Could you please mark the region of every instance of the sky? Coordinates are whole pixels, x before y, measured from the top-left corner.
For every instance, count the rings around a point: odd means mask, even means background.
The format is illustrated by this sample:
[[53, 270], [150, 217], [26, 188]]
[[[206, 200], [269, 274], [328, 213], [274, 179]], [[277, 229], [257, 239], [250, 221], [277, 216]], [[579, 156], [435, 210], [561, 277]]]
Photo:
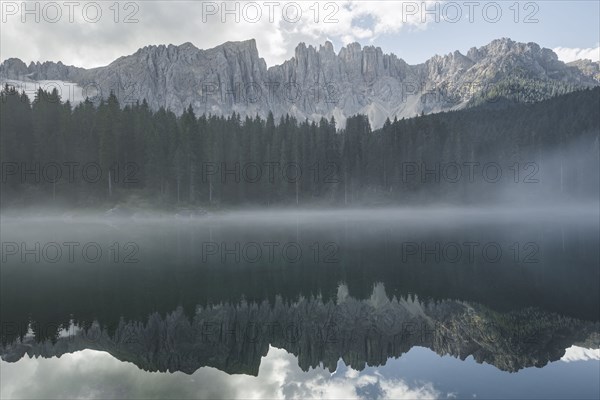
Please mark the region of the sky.
[[530, 367], [515, 373], [501, 371], [489, 364], [477, 364], [471, 355], [464, 361], [448, 355], [440, 356], [427, 348], [414, 347], [397, 359], [390, 359], [383, 367], [369, 367], [359, 372], [339, 361], [335, 372], [331, 373], [321, 365], [303, 373], [295, 356], [282, 349], [270, 347], [267, 355], [262, 358], [258, 377], [239, 374], [230, 375], [210, 367], [202, 367], [189, 376], [181, 372], [159, 374], [140, 370], [133, 363], [121, 362], [106, 352], [86, 350], [64, 355], [59, 358], [30, 358], [26, 356], [16, 363], [0, 362], [0, 374], [3, 384], [0, 390], [1, 398], [43, 399], [48, 398], [191, 398], [314, 398], [337, 399], [382, 398], [407, 399], [464, 398], [497, 398], [499, 393], [501, 398], [597, 398], [600, 389], [596, 378], [600, 369], [600, 351], [570, 347], [562, 360], [550, 363], [543, 368]]
[[88, 68], [102, 66], [147, 45], [192, 43], [199, 48], [210, 48], [228, 41], [256, 39], [258, 51], [270, 67], [292, 57], [299, 42], [317, 46], [328, 40], [332, 42], [336, 51], [350, 42], [381, 47], [385, 53], [393, 53], [411, 64], [423, 62], [436, 54], [446, 54], [458, 50], [465, 54], [472, 47], [480, 47], [498, 38], [507, 37], [520, 42], [535, 42], [556, 52], [561, 60], [568, 62], [579, 58], [600, 59], [600, 1], [438, 1], [227, 1], [93, 1], [0, 1], [0, 60], [15, 57], [26, 61], [61, 61], [65, 64]]

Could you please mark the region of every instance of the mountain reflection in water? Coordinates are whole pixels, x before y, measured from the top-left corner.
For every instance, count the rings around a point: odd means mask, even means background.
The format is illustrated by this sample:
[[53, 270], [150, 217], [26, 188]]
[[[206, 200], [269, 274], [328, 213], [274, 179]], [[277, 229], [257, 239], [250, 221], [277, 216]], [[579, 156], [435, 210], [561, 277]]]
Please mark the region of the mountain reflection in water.
[[[435, 214], [373, 212], [369, 215], [313, 212], [275, 215], [268, 218], [243, 213], [176, 221], [167, 218], [119, 220], [51, 218], [47, 220], [3, 218], [3, 259], [1, 277], [2, 360], [16, 364], [29, 362], [24, 355], [48, 358], [89, 350], [106, 351], [118, 360], [130, 362], [142, 370], [191, 374], [207, 366], [227, 373], [259, 376], [270, 356], [292, 360], [308, 377], [324, 370], [354, 379], [364, 376], [355, 393], [372, 398], [392, 390], [382, 377], [372, 388], [373, 367], [406, 363], [403, 358], [429, 349], [444, 359], [463, 360], [475, 370], [489, 364], [499, 371], [527, 373], [529, 367], [552, 367], [550, 363], [576, 355], [600, 347], [599, 321], [598, 218], [578, 213], [551, 216], [542, 212], [523, 215], [511, 213], [495, 218], [481, 210]], [[98, 261], [63, 257], [55, 263], [41, 250], [49, 243], [94, 243], [109, 254]], [[414, 387], [392, 376], [388, 377], [414, 397], [439, 395], [432, 386]], [[24, 244], [27, 250], [40, 246], [39, 258], [7, 253], [6, 243]], [[124, 244], [134, 244], [132, 258], [133, 262], [124, 262]], [[294, 397], [310, 394], [287, 386]], [[117, 258], [114, 243], [122, 246]]]

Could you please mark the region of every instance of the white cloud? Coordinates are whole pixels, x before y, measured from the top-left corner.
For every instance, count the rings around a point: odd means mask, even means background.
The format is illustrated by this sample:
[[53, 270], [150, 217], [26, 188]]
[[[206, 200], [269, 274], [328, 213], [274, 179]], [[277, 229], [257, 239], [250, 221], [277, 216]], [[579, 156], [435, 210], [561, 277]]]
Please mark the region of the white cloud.
[[585, 348], [577, 346], [572, 346], [566, 349], [565, 354], [561, 359], [561, 361], [568, 362], [579, 361], [600, 360], [600, 349], [593, 349]]
[[180, 373], [152, 373], [140, 370], [133, 364], [119, 361], [105, 352], [86, 350], [49, 359], [24, 357], [16, 363], [1, 362], [0, 374], [3, 383], [0, 392], [1, 398], [152, 398], [314, 398], [340, 398], [355, 399], [365, 397], [364, 390], [369, 389], [378, 393], [384, 398], [413, 399], [436, 398], [442, 395], [429, 383], [424, 383], [420, 386], [410, 386], [401, 379], [387, 378], [372, 370], [359, 372], [349, 368], [342, 373], [331, 374], [321, 366], [304, 373], [298, 366], [296, 357], [284, 350], [271, 347], [267, 355], [262, 359], [258, 377], [243, 375], [229, 375], [216, 369], [207, 367], [201, 368], [191, 375]]
[[[69, 20], [69, 9], [62, 5], [62, 17], [56, 22], [49, 21], [42, 7], [39, 11], [39, 21], [35, 21], [36, 15], [23, 14], [21, 3], [17, 3], [19, 8], [3, 15], [2, 32], [0, 36], [0, 60], [16, 56], [26, 61], [62, 61], [66, 64], [90, 68], [108, 64], [118, 57], [135, 52], [138, 48], [153, 44], [179, 44], [190, 42], [200, 48], [210, 48], [227, 41], [256, 39], [259, 52], [269, 65], [277, 64], [293, 56], [295, 47], [301, 41], [314, 45], [321, 44], [329, 38], [345, 44], [355, 41], [370, 43], [382, 34], [397, 33], [405, 26], [423, 27], [420, 13], [408, 13], [403, 17], [402, 1], [345, 1], [325, 2], [281, 2], [277, 7], [270, 9], [261, 2], [254, 2], [261, 6], [261, 18], [252, 23], [255, 14], [244, 10], [245, 2], [238, 2], [238, 23], [235, 14], [226, 14], [221, 2], [211, 2], [218, 7], [215, 14], [207, 12], [205, 2], [160, 1], [138, 2], [139, 10], [121, 9], [116, 23], [112, 2], [83, 2], [72, 12], [73, 22]], [[102, 16], [97, 22], [91, 23], [83, 17], [83, 7], [88, 3], [102, 4]], [[286, 8], [287, 4], [301, 5], [301, 18], [293, 23], [294, 14], [293, 8]], [[135, 10], [136, 23], [123, 23], [124, 18]], [[33, 5], [41, 2], [29, 2], [28, 9], [33, 9]]]
[[600, 46], [593, 48], [575, 48], [557, 47], [552, 50], [558, 55], [559, 60], [565, 62], [569, 62], [581, 59], [589, 59], [593, 61], [600, 61]]

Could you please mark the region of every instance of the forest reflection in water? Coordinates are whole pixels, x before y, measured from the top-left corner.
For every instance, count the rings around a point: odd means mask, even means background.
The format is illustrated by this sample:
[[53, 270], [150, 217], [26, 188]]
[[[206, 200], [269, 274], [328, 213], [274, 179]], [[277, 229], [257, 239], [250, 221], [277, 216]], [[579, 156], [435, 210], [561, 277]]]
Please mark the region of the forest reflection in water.
[[[261, 377], [272, 356], [294, 365], [297, 377], [306, 385], [318, 371], [353, 377], [356, 394], [368, 396], [405, 386], [406, 393], [438, 395], [439, 388], [410, 386], [406, 369], [396, 371], [388, 365], [420, 365], [402, 360], [416, 353], [432, 368], [462, 359], [461, 368], [484, 371], [489, 363], [501, 378], [505, 371], [526, 374], [530, 367], [549, 368], [571, 352], [596, 355], [582, 350], [599, 348], [598, 212], [579, 210], [516, 212], [512, 210], [412, 210], [406, 211], [323, 212], [237, 213], [182, 219], [133, 216], [127, 219], [49, 217], [44, 219], [3, 217], [1, 286], [2, 354], [3, 366], [31, 365], [26, 355], [48, 358], [71, 353], [87, 358], [92, 350], [104, 351], [143, 370], [191, 374], [210, 366], [226, 373]], [[387, 370], [396, 386], [381, 381], [373, 387], [367, 382]], [[587, 368], [585, 374], [598, 369], [597, 359]], [[291, 390], [288, 394], [297, 397], [309, 393]], [[586, 387], [584, 393], [595, 393], [593, 387]], [[428, 371], [419, 378], [427, 382]]]

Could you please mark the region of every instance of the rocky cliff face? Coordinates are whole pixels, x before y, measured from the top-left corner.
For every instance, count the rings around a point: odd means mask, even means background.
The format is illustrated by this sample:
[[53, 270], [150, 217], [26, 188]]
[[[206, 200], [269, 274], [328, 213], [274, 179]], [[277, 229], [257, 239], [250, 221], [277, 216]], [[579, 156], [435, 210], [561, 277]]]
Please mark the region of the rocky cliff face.
[[221, 304], [198, 308], [191, 321], [180, 308], [163, 317], [158, 314], [151, 314], [146, 321], [122, 321], [112, 335], [95, 324], [87, 330], [73, 327], [54, 342], [39, 343], [32, 337], [2, 347], [0, 354], [3, 360], [14, 363], [27, 354], [31, 356], [53, 357], [85, 349], [107, 351], [120, 360], [132, 362], [143, 370], [167, 372], [181, 371], [190, 374], [200, 367], [209, 366], [231, 373], [258, 374], [261, 359], [271, 346], [282, 348], [295, 355], [301, 368], [307, 370], [321, 363], [333, 373], [340, 358], [348, 365], [357, 370], [385, 364], [390, 357], [398, 357], [414, 346], [426, 346], [441, 355], [449, 354], [462, 359], [472, 355], [478, 363], [486, 362], [502, 370], [513, 371], [532, 366], [541, 367], [564, 356], [566, 349], [575, 343], [593, 340], [592, 347], [598, 347], [597, 338], [598, 324], [571, 319], [531, 309], [499, 314], [480, 305], [450, 300], [427, 304], [416, 299], [388, 299], [383, 284], [375, 285], [370, 299], [358, 300], [348, 296], [347, 287], [339, 286], [337, 301], [323, 302], [320, 298], [302, 299], [289, 304], [279, 299], [275, 304], [261, 303]]
[[294, 57], [280, 65], [267, 68], [265, 61], [259, 57], [255, 41], [229, 42], [212, 49], [200, 50], [190, 43], [174, 46], [147, 46], [131, 55], [119, 58], [107, 66], [88, 70], [50, 62], [25, 64], [19, 59], [9, 59], [0, 64], [0, 79], [24, 82], [47, 80], [57, 80], [77, 83], [84, 96], [99, 98], [98, 93], [105, 97], [113, 90], [123, 103], [146, 99], [152, 108], [166, 107], [178, 113], [191, 104], [198, 113], [227, 114], [234, 112], [251, 116], [258, 114], [264, 117], [271, 111], [277, 116], [290, 114], [300, 119], [308, 118], [312, 120], [333, 116], [342, 123], [349, 116], [359, 113], [367, 114], [374, 127], [381, 126], [387, 117], [411, 117], [417, 114], [443, 111], [465, 107], [474, 98], [507, 80], [521, 79], [551, 88], [542, 92], [541, 97], [600, 84], [597, 63], [576, 62], [568, 65], [558, 60], [555, 53], [534, 43], [518, 43], [508, 39], [500, 39], [480, 48], [472, 48], [465, 56], [458, 51], [444, 56], [436, 55], [424, 63], [412, 66], [392, 54], [384, 54], [380, 48], [353, 43], [343, 48], [336, 54], [331, 43], [327, 42], [318, 48], [301, 43], [297, 46]]
[[582, 59], [584, 60], [579, 60], [571, 62], [566, 65], [578, 68], [583, 74], [592, 78], [597, 82], [600, 82], [600, 62], [593, 62], [588, 59]]

